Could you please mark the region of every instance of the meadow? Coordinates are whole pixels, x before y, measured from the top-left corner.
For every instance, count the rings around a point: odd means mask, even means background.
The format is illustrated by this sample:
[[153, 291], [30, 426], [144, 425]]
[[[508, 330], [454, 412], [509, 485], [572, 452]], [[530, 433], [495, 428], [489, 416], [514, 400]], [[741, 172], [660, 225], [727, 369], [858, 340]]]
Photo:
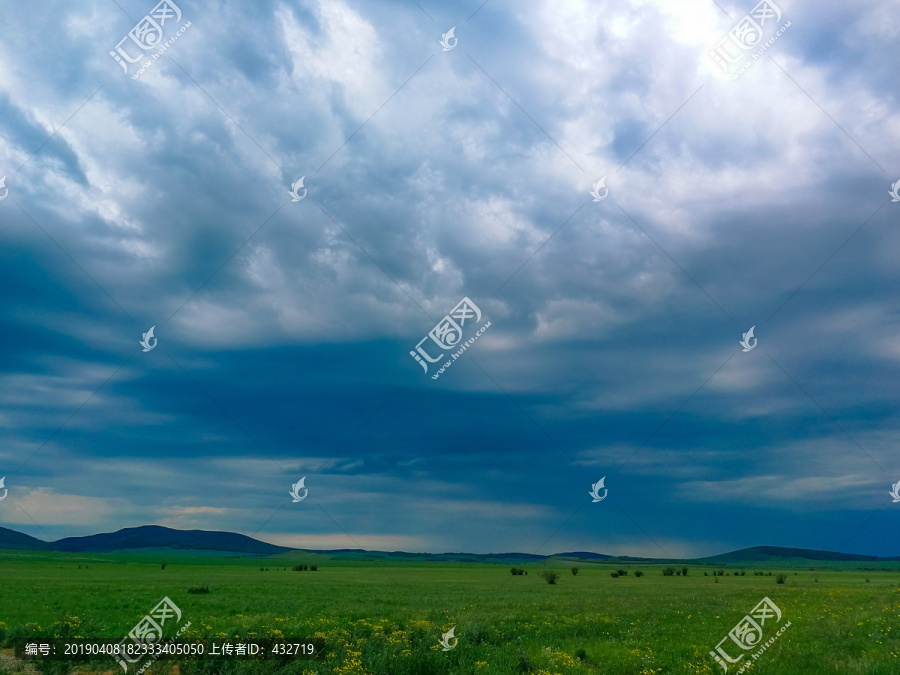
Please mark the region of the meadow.
[[[525, 673], [544, 675], [722, 673], [708, 653], [765, 595], [775, 601], [791, 625], [747, 671], [772, 675], [820, 675], [824, 673], [894, 675], [900, 671], [900, 580], [899, 571], [728, 566], [725, 576], [710, 576], [714, 567], [688, 566], [688, 576], [663, 576], [661, 565], [565, 563], [519, 566], [529, 574], [511, 575], [509, 565], [359, 562], [293, 555], [260, 559], [170, 558], [163, 570], [158, 555], [137, 556], [0, 551], [0, 643], [5, 648], [0, 673], [36, 672], [9, 658], [13, 638], [57, 635], [119, 641], [164, 595], [173, 599], [191, 625], [181, 638], [325, 638], [326, 648], [323, 660], [285, 663], [211, 660], [161, 661], [152, 668], [155, 673], [199, 673], [257, 674], [278, 672], [307, 675], [505, 675]], [[36, 667], [43, 673], [123, 672], [112, 659], [80, 664], [45, 662]], [[443, 652], [439, 640], [454, 625], [458, 644]], [[539, 574], [548, 568], [558, 571], [560, 580], [550, 586]], [[317, 565], [317, 571], [292, 571], [300, 563]], [[786, 574], [786, 583], [776, 584], [776, 573]], [[615, 578], [610, 573], [624, 568], [629, 574]], [[209, 593], [187, 593], [206, 586]], [[746, 570], [745, 576], [732, 576], [736, 569]]]

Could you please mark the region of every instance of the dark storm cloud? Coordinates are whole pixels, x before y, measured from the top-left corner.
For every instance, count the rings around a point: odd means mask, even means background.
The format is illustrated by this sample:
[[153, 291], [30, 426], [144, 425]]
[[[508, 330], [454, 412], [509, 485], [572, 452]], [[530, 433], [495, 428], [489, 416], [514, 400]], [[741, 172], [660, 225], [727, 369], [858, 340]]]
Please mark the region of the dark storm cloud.
[[[49, 535], [60, 536], [148, 523], [235, 530], [295, 545], [443, 550], [583, 550], [651, 555], [698, 555], [762, 543], [895, 554], [867, 513], [881, 507], [895, 471], [896, 413], [890, 394], [897, 374], [896, 211], [886, 192], [899, 175], [891, 30], [876, 20], [890, 5], [824, 9], [809, 3], [782, 8], [793, 25], [769, 52], [783, 69], [765, 57], [736, 82], [719, 81], [705, 53], [749, 6], [729, 5], [730, 19], [711, 3], [499, 6], [491, 2], [473, 18], [407, 3], [360, 4], [331, 1], [220, 7], [179, 3], [190, 28], [136, 81], [107, 54], [153, 3], [96, 3], [76, 8], [64, 3], [11, 15], [2, 56], [22, 55], [0, 86], [0, 163], [11, 193], [2, 208], [2, 418], [0, 465], [12, 498], [0, 506], [3, 522], [42, 535], [12, 504], [19, 503]], [[465, 295], [479, 305], [492, 327], [436, 382], [424, 374], [408, 352]], [[307, 475], [309, 501], [286, 506], [290, 484]], [[592, 505], [586, 492], [604, 475], [611, 496]], [[594, 204], [587, 191], [605, 174], [610, 197]], [[753, 324], [760, 346], [744, 354], [737, 342]], [[459, 45], [443, 53], [437, 40], [456, 23]], [[144, 354], [137, 342], [152, 324], [160, 344]], [[303, 175], [309, 196], [292, 204], [287, 190]], [[825, 45], [818, 30], [839, 24], [838, 39]]]

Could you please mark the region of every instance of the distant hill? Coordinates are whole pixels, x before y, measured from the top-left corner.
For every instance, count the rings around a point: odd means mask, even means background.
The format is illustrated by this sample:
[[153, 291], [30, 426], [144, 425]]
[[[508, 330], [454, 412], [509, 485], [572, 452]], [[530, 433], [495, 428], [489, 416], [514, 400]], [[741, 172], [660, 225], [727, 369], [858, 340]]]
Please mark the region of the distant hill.
[[771, 562], [787, 559], [818, 561], [877, 562], [900, 561], [899, 557], [882, 557], [841, 553], [817, 550], [794, 548], [763, 546], [758, 546], [709, 557], [697, 559], [697, 563], [715, 563], [726, 564], [730, 563]]
[[881, 557], [796, 548], [759, 546], [698, 559], [661, 559], [615, 556], [583, 551], [541, 555], [515, 552], [511, 553], [481, 554], [453, 552], [443, 554], [373, 551], [358, 549], [331, 549], [327, 550], [293, 549], [266, 543], [238, 533], [197, 530], [180, 530], [159, 526], [143, 526], [89, 536], [64, 538], [53, 542], [47, 542], [7, 528], [0, 527], [0, 549], [68, 552], [79, 553], [122, 553], [137, 554], [179, 552], [184, 556], [263, 556], [296, 557], [303, 554], [329, 555], [334, 558], [348, 561], [421, 562], [508, 564], [540, 563], [551, 558], [616, 563], [683, 563], [717, 565], [743, 565], [766, 564], [791, 566], [813, 562], [843, 563], [900, 562], [900, 557]]
[[567, 552], [563, 553], [554, 554], [554, 557], [584, 559], [610, 559], [612, 556], [590, 552]]
[[468, 553], [455, 553], [451, 552], [438, 554], [426, 553], [412, 553], [400, 551], [387, 552], [383, 551], [372, 551], [360, 549], [337, 549], [323, 550], [303, 549], [304, 552], [327, 555], [344, 560], [377, 561], [432, 562], [469, 562], [489, 564], [522, 564], [532, 562], [541, 562], [549, 556], [521, 553], [482, 554]]
[[292, 549], [262, 542], [241, 534], [198, 530], [183, 531], [159, 526], [142, 526], [134, 528], [126, 528], [113, 533], [106, 533], [80, 537], [69, 537], [53, 542], [45, 542], [10, 529], [0, 527], [0, 549], [103, 553], [144, 549], [224, 552], [249, 555], [269, 555], [286, 552]]
[[4, 527], [0, 527], [0, 549], [27, 550], [52, 550], [50, 544], [30, 536]]
[[58, 540], [52, 544], [54, 550], [70, 552], [110, 552], [141, 548], [163, 548], [185, 550], [223, 551], [248, 554], [269, 555], [288, 551], [292, 549], [262, 542], [240, 534], [225, 532], [194, 530], [183, 531], [159, 526], [142, 526], [134, 528], [126, 528], [113, 533], [107, 533], [81, 537], [71, 537]]

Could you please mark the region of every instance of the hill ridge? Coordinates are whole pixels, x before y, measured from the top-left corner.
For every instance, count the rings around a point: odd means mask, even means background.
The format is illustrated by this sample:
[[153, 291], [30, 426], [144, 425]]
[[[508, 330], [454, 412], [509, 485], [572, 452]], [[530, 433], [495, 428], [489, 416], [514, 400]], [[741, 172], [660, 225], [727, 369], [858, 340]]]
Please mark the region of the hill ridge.
[[95, 553], [123, 552], [134, 549], [170, 549], [174, 551], [214, 551], [250, 555], [271, 555], [297, 551], [315, 554], [336, 555], [373, 560], [389, 558], [471, 562], [536, 561], [558, 558], [589, 560], [665, 562], [669, 560], [707, 564], [719, 564], [761, 562], [774, 562], [780, 559], [855, 562], [889, 562], [900, 561], [900, 557], [883, 557], [790, 547], [764, 546], [750, 547], [715, 555], [689, 559], [660, 559], [626, 556], [614, 556], [586, 551], [565, 552], [543, 555], [516, 552], [479, 554], [462, 552], [449, 552], [444, 554], [373, 551], [362, 549], [296, 549], [267, 543], [239, 533], [202, 530], [181, 530], [158, 525], [142, 525], [118, 530], [114, 532], [75, 537], [67, 537], [47, 542], [17, 531], [0, 526], [0, 549]]

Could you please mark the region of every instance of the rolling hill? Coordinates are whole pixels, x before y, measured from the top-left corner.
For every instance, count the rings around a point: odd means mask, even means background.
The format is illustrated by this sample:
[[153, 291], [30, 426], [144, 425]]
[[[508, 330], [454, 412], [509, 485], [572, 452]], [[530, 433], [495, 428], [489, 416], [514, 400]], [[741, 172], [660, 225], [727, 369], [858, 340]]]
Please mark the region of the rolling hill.
[[470, 553], [445, 553], [441, 554], [373, 551], [358, 549], [331, 549], [327, 550], [295, 549], [266, 543], [238, 533], [200, 530], [180, 530], [154, 525], [122, 529], [116, 532], [65, 538], [52, 542], [46, 542], [11, 529], [0, 527], [0, 550], [46, 551], [80, 553], [107, 553], [178, 552], [183, 555], [250, 556], [282, 556], [308, 552], [345, 560], [397, 562], [433, 562], [507, 564], [539, 563], [552, 558], [562, 561], [625, 563], [686, 563], [710, 565], [794, 565], [813, 563], [884, 563], [900, 561], [900, 557], [881, 557], [786, 547], [758, 546], [702, 558], [672, 560], [608, 555], [583, 551], [541, 555], [522, 553], [476, 554]]
[[113, 533], [106, 533], [80, 537], [70, 537], [51, 542], [45, 542], [10, 529], [0, 527], [0, 549], [27, 550], [42, 550], [68, 552], [108, 553], [140, 549], [164, 549], [186, 551], [214, 551], [253, 555], [270, 555], [287, 552], [293, 549], [270, 544], [236, 533], [195, 530], [179, 530], [158, 526], [143, 526], [132, 528], [126, 528]]

